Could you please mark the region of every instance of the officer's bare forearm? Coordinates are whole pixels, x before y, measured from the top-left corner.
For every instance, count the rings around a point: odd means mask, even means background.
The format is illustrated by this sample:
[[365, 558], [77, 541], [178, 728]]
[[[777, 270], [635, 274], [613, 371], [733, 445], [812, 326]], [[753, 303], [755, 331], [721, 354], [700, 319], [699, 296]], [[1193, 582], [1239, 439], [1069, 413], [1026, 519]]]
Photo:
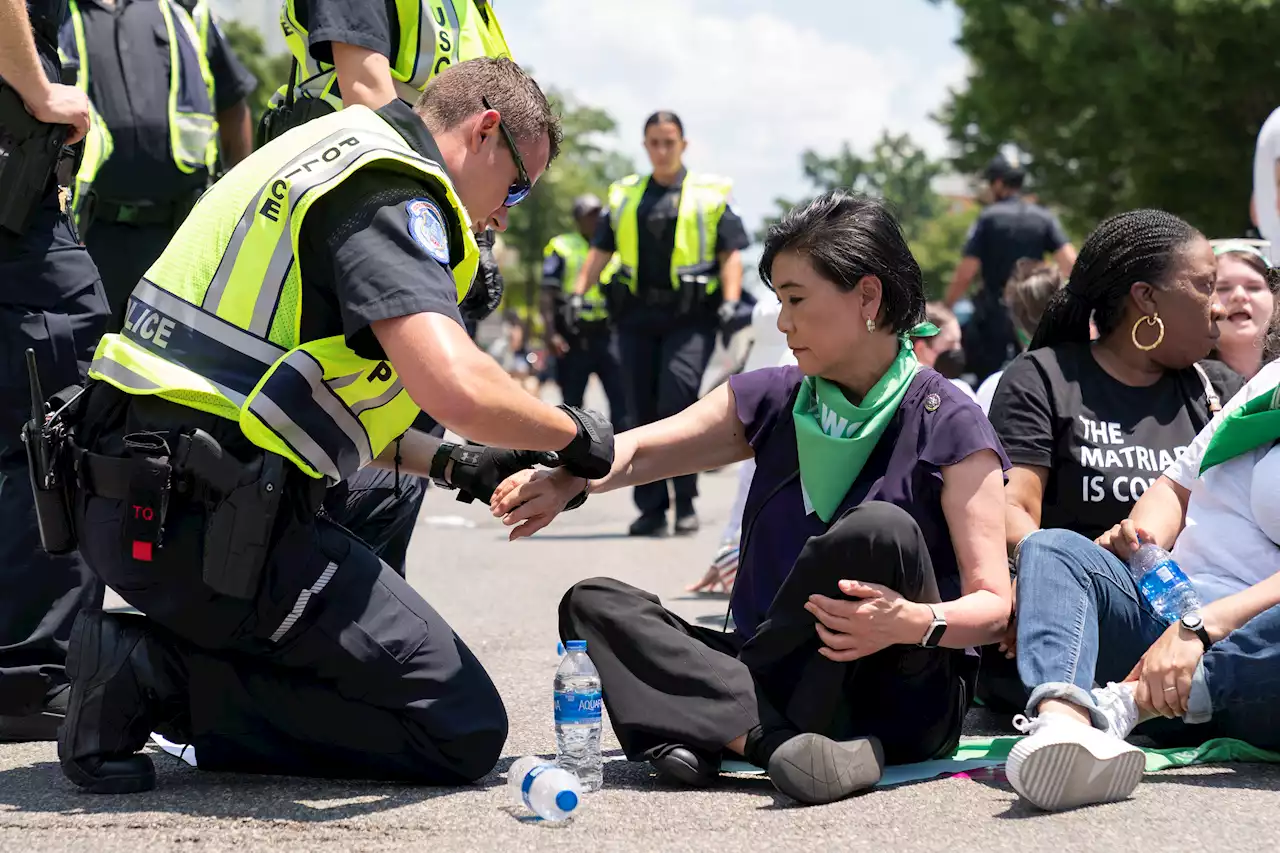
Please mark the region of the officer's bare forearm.
[[728, 252], [723, 252], [719, 254], [721, 284], [723, 297], [725, 301], [735, 302], [740, 301], [742, 295], [743, 279], [743, 266], [740, 251], [735, 250]]
[[25, 0], [0, 0], [0, 76], [29, 104], [46, 99], [50, 84], [41, 65], [35, 44]]
[[577, 436], [577, 425], [568, 415], [530, 395], [489, 356], [477, 348], [457, 321], [440, 314], [424, 313], [375, 322], [371, 328], [414, 401], [435, 420], [457, 434], [481, 444], [527, 450], [562, 450]]
[[555, 330], [557, 294], [555, 290], [544, 286], [541, 290], [539, 304], [544, 326], [544, 336], [548, 340], [555, 334]]
[[612, 254], [593, 247], [589, 251], [587, 258], [578, 274], [574, 284], [574, 292], [578, 295], [584, 295], [592, 284], [598, 280]]
[[[443, 440], [429, 434], [415, 429], [410, 429], [400, 438], [398, 451], [400, 456], [399, 471], [404, 474], [429, 477], [431, 461]], [[370, 465], [383, 470], [396, 470], [397, 443], [392, 441]]]
[[973, 279], [979, 271], [980, 263], [976, 257], [964, 257], [957, 266], [952, 280], [945, 294], [944, 301], [947, 306], [952, 306], [964, 296], [968, 290]]
[[219, 127], [222, 160], [227, 168], [231, 168], [251, 154], [253, 149], [253, 130], [250, 110], [246, 101], [242, 100], [232, 106], [219, 112], [217, 116]]
[[377, 109], [396, 99], [397, 95], [387, 58], [375, 51], [339, 42], [333, 42], [332, 50], [344, 106], [360, 104], [373, 109]]

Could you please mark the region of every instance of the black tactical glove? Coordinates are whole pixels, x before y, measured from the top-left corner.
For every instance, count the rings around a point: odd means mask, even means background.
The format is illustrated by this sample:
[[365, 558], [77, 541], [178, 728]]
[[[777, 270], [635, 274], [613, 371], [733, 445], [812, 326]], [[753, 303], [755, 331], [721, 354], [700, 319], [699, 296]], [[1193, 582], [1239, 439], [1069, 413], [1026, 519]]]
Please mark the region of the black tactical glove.
[[553, 467], [558, 463], [556, 454], [548, 452], [503, 449], [474, 444], [460, 445], [442, 443], [433, 458], [430, 471], [432, 481], [444, 488], [459, 490], [458, 500], [467, 503], [477, 499], [487, 503], [498, 485], [514, 473], [539, 465]]
[[607, 475], [612, 467], [614, 456], [614, 437], [612, 424], [598, 413], [564, 405], [558, 407], [573, 418], [578, 428], [576, 437], [558, 454], [559, 462], [574, 476], [597, 480]]
[[495, 234], [491, 229], [476, 235], [476, 241], [480, 251], [478, 271], [471, 286], [459, 307], [460, 312], [464, 319], [479, 322], [490, 316], [502, 300], [505, 288], [504, 278], [493, 253]]

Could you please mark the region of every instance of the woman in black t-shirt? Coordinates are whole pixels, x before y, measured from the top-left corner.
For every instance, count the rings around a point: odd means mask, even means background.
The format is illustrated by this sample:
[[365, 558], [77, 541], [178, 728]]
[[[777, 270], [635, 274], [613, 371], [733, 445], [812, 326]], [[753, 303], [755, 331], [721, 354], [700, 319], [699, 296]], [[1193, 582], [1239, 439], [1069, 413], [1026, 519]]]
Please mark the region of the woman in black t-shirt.
[[[1239, 377], [1219, 362], [1199, 363], [1215, 345], [1222, 308], [1214, 303], [1215, 257], [1208, 240], [1183, 220], [1162, 211], [1138, 210], [1107, 219], [1086, 240], [1066, 287], [1050, 301], [1028, 351], [1016, 358], [1004, 372], [989, 415], [1013, 466], [1006, 487], [1006, 533], [1009, 552], [1015, 563], [1018, 544], [1037, 528], [1065, 528], [1096, 539], [1129, 514], [1133, 504], [1206, 426], [1214, 411], [1242, 385]], [[1095, 320], [1100, 338], [1090, 343], [1089, 318]], [[1014, 632], [1000, 649], [1012, 658]], [[978, 695], [990, 698], [986, 677]]]

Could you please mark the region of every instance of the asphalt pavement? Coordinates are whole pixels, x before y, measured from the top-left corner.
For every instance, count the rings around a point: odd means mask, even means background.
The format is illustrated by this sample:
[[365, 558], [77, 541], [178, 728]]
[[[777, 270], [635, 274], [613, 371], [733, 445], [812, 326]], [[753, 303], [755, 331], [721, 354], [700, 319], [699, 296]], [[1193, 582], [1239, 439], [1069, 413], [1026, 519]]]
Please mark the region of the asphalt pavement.
[[[0, 851], [299, 851], [456, 851], [489, 850], [717, 851], [829, 849], [944, 850], [1194, 850], [1267, 849], [1280, 834], [1280, 767], [1241, 765], [1197, 768], [1149, 775], [1130, 801], [1054, 815], [1041, 815], [1021, 802], [1004, 781], [936, 780], [871, 793], [825, 807], [802, 808], [776, 794], [762, 778], [733, 777], [714, 791], [686, 791], [663, 786], [646, 766], [626, 763], [606, 725], [605, 789], [586, 798], [578, 816], [566, 825], [540, 823], [507, 802], [503, 772], [519, 756], [554, 751], [550, 688], [556, 665], [556, 606], [563, 592], [576, 581], [598, 575], [614, 576], [658, 593], [680, 615], [707, 625], [722, 624], [726, 599], [689, 596], [682, 589], [700, 575], [713, 552], [736, 486], [736, 471], [730, 469], [703, 477], [702, 532], [695, 537], [637, 541], [623, 535], [634, 511], [628, 494], [599, 495], [534, 538], [512, 544], [482, 506], [460, 504], [439, 489], [430, 492], [410, 552], [410, 580], [458, 631], [493, 675], [510, 715], [510, 736], [498, 768], [475, 787], [446, 789], [203, 773], [157, 751], [158, 788], [144, 794], [110, 797], [83, 794], [60, 775], [53, 744], [0, 745]], [[1003, 722], [971, 718], [973, 732]]]

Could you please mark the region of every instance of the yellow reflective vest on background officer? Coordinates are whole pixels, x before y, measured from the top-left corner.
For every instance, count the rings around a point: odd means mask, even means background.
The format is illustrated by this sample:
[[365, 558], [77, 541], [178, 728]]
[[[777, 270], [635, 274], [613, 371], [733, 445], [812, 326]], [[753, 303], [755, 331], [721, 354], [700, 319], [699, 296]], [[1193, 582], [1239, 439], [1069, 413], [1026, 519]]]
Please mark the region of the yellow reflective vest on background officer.
[[[209, 20], [207, 0], [201, 0], [194, 7], [194, 16], [173, 0], [158, 0], [168, 45], [170, 74], [168, 102], [168, 121], [171, 155], [178, 169], [187, 175], [203, 169], [213, 174], [218, 156], [218, 125], [215, 111], [214, 80], [207, 58], [207, 35]], [[87, 224], [81, 221], [97, 174], [112, 152], [114, 145], [111, 134], [104, 121], [91, 106], [91, 124], [72, 194], [72, 211], [82, 229]], [[77, 87], [92, 96], [90, 87], [92, 76], [82, 15], [77, 0], [69, 0], [69, 15], [60, 32], [59, 48], [63, 61], [78, 64]]]
[[[719, 278], [713, 274], [717, 264], [716, 251], [717, 229], [730, 200], [733, 181], [720, 176], [688, 172], [682, 184], [670, 273], [673, 290], [686, 286], [702, 287], [708, 296], [720, 288]], [[616, 281], [626, 284], [635, 294], [639, 251], [637, 210], [650, 176], [632, 175], [611, 185], [609, 192], [610, 222], [615, 234], [617, 267], [613, 274], [601, 277], [607, 284]]]
[[130, 394], [152, 395], [236, 421], [255, 445], [288, 458], [309, 475], [337, 482], [367, 464], [410, 426], [419, 411], [389, 363], [362, 358], [350, 349], [343, 335], [316, 340], [300, 340], [302, 274], [297, 257], [298, 237], [308, 211], [317, 200], [365, 167], [392, 166], [417, 178], [450, 208], [450, 262], [460, 303], [475, 276], [479, 255], [464, 208], [442, 166], [417, 154], [392, 125], [365, 107], [353, 107], [297, 127], [253, 154], [205, 193], [162, 256], [153, 264], [130, 298], [124, 331], [102, 338], [89, 374]]
[[[564, 265], [562, 280], [564, 295], [572, 296], [579, 272], [586, 260], [590, 247], [588, 240], [579, 233], [572, 232], [555, 236], [544, 249], [544, 258], [557, 254], [563, 259]], [[583, 297], [584, 307], [577, 319], [587, 322], [598, 322], [608, 318], [607, 306], [599, 282], [593, 282]], [[618, 265], [616, 255], [602, 275], [603, 280], [612, 275]]]
[[[389, 62], [391, 75], [399, 97], [412, 105], [433, 77], [451, 65], [481, 57], [512, 57], [495, 12], [486, 0], [395, 0], [399, 38]], [[336, 93], [337, 75], [333, 65], [316, 61], [310, 55], [307, 30], [300, 23], [297, 11], [298, 0], [282, 0], [281, 25], [287, 44], [298, 65], [295, 95], [324, 99], [335, 109], [342, 109], [341, 95]], [[273, 99], [273, 105], [279, 104], [285, 96], [283, 87]], [[481, 15], [478, 5], [484, 7], [485, 15]]]

